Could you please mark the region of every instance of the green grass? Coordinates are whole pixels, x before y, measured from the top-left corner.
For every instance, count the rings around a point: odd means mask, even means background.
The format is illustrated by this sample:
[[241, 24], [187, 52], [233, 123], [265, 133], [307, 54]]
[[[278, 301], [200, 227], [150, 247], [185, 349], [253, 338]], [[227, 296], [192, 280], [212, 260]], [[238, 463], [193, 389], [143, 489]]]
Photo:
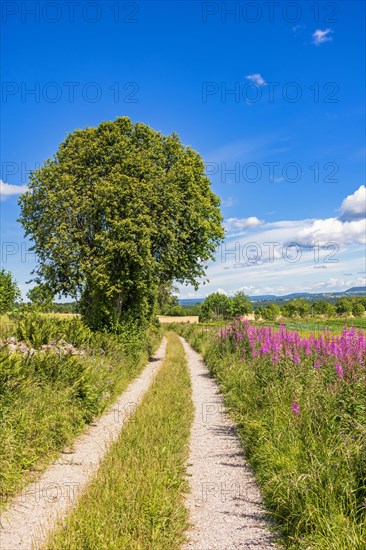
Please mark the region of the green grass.
[[[292, 549], [343, 550], [366, 549], [366, 379], [357, 384], [337, 384], [327, 373], [303, 366], [274, 366], [262, 357], [242, 360], [231, 346], [221, 345], [213, 333], [198, 326], [176, 325], [176, 329], [204, 356], [207, 365], [218, 381], [225, 397], [225, 401], [235, 420], [245, 448], [247, 458], [252, 467], [268, 508], [281, 529], [285, 546]], [[301, 405], [301, 414], [297, 418], [290, 412], [294, 394]]]
[[[2, 507], [29, 482], [34, 480], [65, 446], [69, 445], [73, 440], [94, 417], [100, 415], [105, 409], [127, 386], [131, 379], [137, 375], [146, 363], [151, 347], [156, 345], [160, 337], [158, 331], [151, 331], [148, 339], [142, 337], [136, 354], [118, 336], [94, 333], [85, 327], [79, 319], [66, 318], [62, 320], [46, 319], [41, 316], [29, 315], [7, 324], [7, 333], [2, 334], [3, 338], [15, 334], [29, 345], [37, 348], [53, 339], [64, 339], [85, 350], [85, 357], [71, 356], [49, 352], [35, 354], [31, 357], [15, 352], [10, 355], [7, 346], [0, 349], [0, 492]], [[104, 350], [105, 354], [100, 354], [99, 348]]]
[[282, 323], [287, 329], [298, 331], [303, 337], [313, 333], [323, 332], [324, 328], [332, 332], [341, 333], [344, 327], [354, 327], [358, 329], [366, 330], [366, 317], [361, 318], [339, 317], [337, 318], [315, 318], [293, 319], [285, 319], [281, 321], [266, 321], [256, 322], [256, 324], [261, 325], [277, 327]]
[[176, 334], [168, 333], [168, 346], [166, 359], [137, 411], [124, 428], [118, 440], [112, 447], [96, 475], [62, 526], [52, 534], [44, 548], [48, 550], [77, 550], [128, 549], [171, 550], [178, 549], [184, 540], [184, 531], [187, 527], [187, 511], [183, 502], [183, 496], [187, 489], [185, 477], [185, 464], [188, 454], [188, 443], [193, 413], [189, 375], [183, 348]]

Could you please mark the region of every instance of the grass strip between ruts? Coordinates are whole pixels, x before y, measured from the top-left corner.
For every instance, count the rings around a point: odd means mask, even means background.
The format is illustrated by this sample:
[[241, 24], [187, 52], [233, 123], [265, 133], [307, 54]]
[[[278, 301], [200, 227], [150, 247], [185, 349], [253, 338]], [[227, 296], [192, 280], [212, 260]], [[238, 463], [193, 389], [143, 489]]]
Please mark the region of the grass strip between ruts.
[[176, 334], [167, 333], [168, 343], [166, 358], [153, 383], [134, 415], [129, 420], [99, 468], [98, 472], [64, 522], [53, 532], [44, 548], [49, 550], [116, 549], [178, 549], [184, 540], [184, 531], [187, 527], [188, 514], [184, 504], [184, 494], [187, 490], [185, 466], [188, 455], [190, 428], [193, 418], [193, 407], [190, 380], [183, 348]]

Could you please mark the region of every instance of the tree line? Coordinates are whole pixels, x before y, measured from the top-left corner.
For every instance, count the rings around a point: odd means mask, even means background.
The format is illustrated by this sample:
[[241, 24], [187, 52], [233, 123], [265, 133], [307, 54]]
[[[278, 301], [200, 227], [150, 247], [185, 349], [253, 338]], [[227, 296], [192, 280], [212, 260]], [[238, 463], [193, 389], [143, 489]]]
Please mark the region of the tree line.
[[[237, 317], [254, 313], [256, 319], [275, 320], [280, 317], [290, 318], [323, 316], [327, 317], [348, 316], [361, 317], [365, 315], [366, 307], [366, 296], [340, 297], [334, 304], [323, 300], [310, 301], [302, 298], [295, 298], [280, 305], [273, 303], [263, 306], [251, 303], [250, 299], [244, 292], [238, 291], [231, 297], [221, 293], [213, 293], [206, 298], [203, 303], [197, 303], [192, 306], [182, 306], [174, 293], [176, 289], [171, 285], [159, 290], [159, 306], [157, 312], [163, 315], [178, 316], [194, 315], [199, 316], [200, 321], [228, 320]], [[28, 302], [22, 302], [20, 290], [12, 274], [2, 269], [0, 273], [0, 314], [13, 311], [15, 309], [25, 309], [45, 312], [74, 313], [80, 313], [79, 302], [58, 303], [54, 302], [54, 294], [51, 288], [45, 284], [39, 284], [30, 289], [27, 294]]]
[[323, 300], [318, 300], [312, 301], [301, 298], [296, 298], [280, 304], [276, 303], [271, 303], [264, 306], [257, 304], [252, 304], [248, 296], [241, 292], [237, 292], [234, 296], [230, 297], [221, 293], [214, 293], [210, 295], [201, 303], [197, 303], [193, 306], [185, 307], [179, 304], [178, 300], [175, 296], [160, 312], [165, 315], [176, 315], [180, 316], [189, 315], [196, 315], [200, 317], [200, 321], [228, 320], [234, 317], [242, 316], [254, 313], [256, 319], [275, 320], [280, 317], [292, 318], [301, 317], [299, 318], [321, 316], [329, 317], [353, 315], [355, 317], [360, 317], [364, 315], [366, 310], [366, 296], [356, 296], [339, 298], [334, 304]]

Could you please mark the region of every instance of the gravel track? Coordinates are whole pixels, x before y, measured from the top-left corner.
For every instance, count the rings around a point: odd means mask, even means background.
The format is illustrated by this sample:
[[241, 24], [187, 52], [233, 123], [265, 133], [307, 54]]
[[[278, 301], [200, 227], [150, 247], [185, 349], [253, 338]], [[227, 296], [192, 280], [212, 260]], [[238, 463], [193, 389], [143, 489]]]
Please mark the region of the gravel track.
[[21, 549], [28, 550], [39, 547], [45, 540], [49, 531], [54, 525], [57, 519], [64, 517], [69, 509], [76, 501], [78, 496], [83, 490], [93, 474], [97, 471], [99, 464], [110, 446], [117, 438], [126, 420], [134, 411], [148, 389], [163, 361], [166, 350], [166, 339], [164, 338], [152, 361], [147, 365], [143, 371], [130, 385], [110, 409], [86, 429], [75, 441], [71, 449], [65, 449], [58, 460], [51, 464], [37, 481], [27, 486], [21, 494], [13, 500], [9, 507], [1, 516], [0, 535], [0, 550], [6, 550]]
[[181, 338], [186, 354], [191, 376], [195, 413], [190, 442], [190, 454], [188, 464], [188, 472], [191, 491], [186, 501], [192, 526], [188, 533], [189, 542], [183, 546], [184, 550], [206, 550], [217, 549], [221, 550], [246, 549], [275, 549], [274, 536], [269, 529], [270, 525], [266, 519], [259, 492], [250, 469], [246, 463], [240, 443], [233, 424], [225, 413], [222, 396], [219, 392], [217, 384], [211, 377], [200, 355], [193, 350], [185, 340]]

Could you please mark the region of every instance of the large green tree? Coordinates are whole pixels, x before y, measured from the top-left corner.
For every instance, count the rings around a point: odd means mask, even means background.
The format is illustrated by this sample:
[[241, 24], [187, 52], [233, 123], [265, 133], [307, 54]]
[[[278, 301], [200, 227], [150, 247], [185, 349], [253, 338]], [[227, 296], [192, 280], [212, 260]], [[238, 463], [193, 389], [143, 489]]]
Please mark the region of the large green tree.
[[20, 197], [21, 215], [20, 220], [33, 242], [38, 261], [35, 281], [47, 283], [54, 293], [80, 298], [80, 307], [89, 325], [95, 328], [133, 318], [145, 323], [154, 312], [159, 286], [173, 282], [190, 283], [196, 287], [205, 274], [205, 263], [212, 258], [217, 245], [223, 237], [222, 220], [219, 208], [219, 198], [211, 191], [210, 182], [205, 174], [203, 161], [199, 154], [181, 143], [176, 134], [166, 136], [141, 123], [134, 124], [125, 116], [110, 122], [104, 122], [98, 126], [75, 131], [66, 138], [54, 156], [30, 176], [29, 191]]

